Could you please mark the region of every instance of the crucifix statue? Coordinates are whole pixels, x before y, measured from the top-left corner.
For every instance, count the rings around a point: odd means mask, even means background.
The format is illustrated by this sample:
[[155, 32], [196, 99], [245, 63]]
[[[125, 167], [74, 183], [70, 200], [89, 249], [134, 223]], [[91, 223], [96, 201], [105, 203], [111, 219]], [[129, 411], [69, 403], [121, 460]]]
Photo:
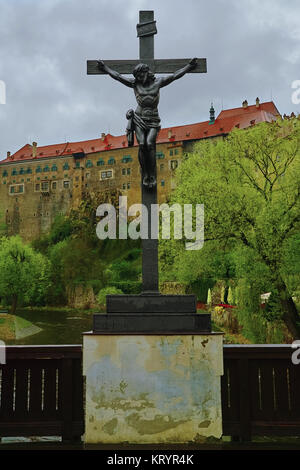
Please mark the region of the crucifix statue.
[[[140, 56], [139, 60], [87, 60], [87, 74], [107, 74], [128, 87], [133, 88], [138, 106], [135, 111], [129, 110], [126, 116], [128, 120], [127, 131], [128, 146], [133, 146], [135, 133], [139, 146], [139, 160], [142, 171], [142, 203], [148, 210], [148, 239], [142, 240], [143, 253], [142, 258], [143, 294], [159, 294], [158, 281], [158, 239], [151, 239], [151, 205], [157, 203], [156, 162], [156, 140], [160, 127], [160, 119], [157, 108], [159, 101], [159, 93], [161, 88], [180, 78], [187, 73], [206, 73], [206, 59], [154, 59], [154, 36], [157, 32], [153, 11], [139, 11], [139, 23], [137, 27], [137, 34], [139, 38]], [[169, 75], [162, 77], [157, 77], [153, 74], [162, 74], [163, 72]], [[128, 78], [123, 75], [133, 74], [133, 78]]]
[[[140, 11], [140, 22], [137, 26], [137, 31], [140, 42], [140, 61], [88, 61], [88, 74], [108, 74], [114, 79], [129, 87], [133, 88], [138, 106], [135, 111], [129, 110], [127, 114], [128, 123], [127, 130], [128, 145], [132, 146], [134, 142], [134, 131], [139, 145], [139, 160], [142, 171], [142, 184], [150, 190], [156, 186], [156, 140], [160, 127], [160, 118], [158, 113], [159, 93], [160, 89], [180, 78], [188, 72], [206, 72], [206, 59], [154, 60], [154, 36], [157, 32], [153, 11]], [[170, 75], [163, 77], [155, 77], [154, 73], [169, 73]], [[124, 74], [133, 74], [133, 78], [126, 78]]]
[[127, 130], [128, 146], [132, 146], [134, 142], [134, 132], [135, 132], [139, 147], [139, 160], [143, 177], [142, 184], [151, 190], [156, 184], [156, 140], [160, 127], [160, 119], [157, 108], [159, 101], [159, 96], [160, 88], [164, 87], [178, 79], [197, 66], [197, 59], [193, 58], [187, 65], [168, 76], [158, 78], [154, 76], [147, 64], [141, 63], [137, 64], [133, 71], [134, 78], [128, 78], [112, 69], [102, 61], [98, 61], [100, 70], [105, 72], [116, 80], [129, 87], [133, 88], [138, 106], [134, 112], [132, 109], [127, 112], [128, 125]]

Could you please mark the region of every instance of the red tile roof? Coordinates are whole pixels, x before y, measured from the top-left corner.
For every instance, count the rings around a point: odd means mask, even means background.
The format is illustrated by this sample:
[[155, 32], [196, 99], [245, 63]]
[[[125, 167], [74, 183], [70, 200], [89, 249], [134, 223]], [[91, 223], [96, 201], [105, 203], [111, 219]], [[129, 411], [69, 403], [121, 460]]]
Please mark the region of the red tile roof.
[[[246, 108], [241, 107], [222, 111], [217, 117], [214, 124], [209, 124], [209, 121], [169, 128], [164, 128], [158, 133], [157, 144], [180, 141], [197, 140], [224, 134], [227, 134], [236, 127], [243, 129], [260, 122], [270, 122], [280, 115], [273, 101], [260, 104], [257, 108], [255, 104]], [[71, 155], [74, 153], [83, 152], [87, 154], [123, 148], [127, 147], [126, 135], [114, 136], [108, 134], [99, 138], [86, 141], [76, 142], [70, 142], [37, 147], [36, 152], [36, 157], [33, 157], [33, 147], [27, 144], [9, 157], [1, 161], [0, 164], [17, 161], [18, 162], [34, 159], [38, 160], [45, 158]]]
[[221, 119], [229, 117], [237, 116], [241, 116], [241, 115], [245, 116], [254, 112], [259, 111], [264, 111], [270, 114], [277, 116], [281, 115], [280, 114], [277, 108], [273, 102], [274, 101], [269, 101], [271, 102], [260, 103], [258, 107], [255, 105], [249, 105], [245, 107], [234, 108], [226, 110], [222, 110], [218, 117], [219, 118]]

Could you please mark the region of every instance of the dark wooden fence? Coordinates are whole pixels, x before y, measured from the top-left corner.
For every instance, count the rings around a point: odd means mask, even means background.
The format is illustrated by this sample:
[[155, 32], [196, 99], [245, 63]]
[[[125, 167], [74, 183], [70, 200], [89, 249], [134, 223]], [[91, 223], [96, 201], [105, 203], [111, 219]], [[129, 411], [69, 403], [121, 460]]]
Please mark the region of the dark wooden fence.
[[82, 346], [56, 346], [7, 346], [6, 351], [6, 365], [0, 365], [0, 436], [62, 436], [63, 440], [73, 440], [80, 437], [84, 433], [83, 418], [83, 395], [82, 360]]
[[300, 436], [300, 365], [293, 365], [291, 358], [293, 350], [290, 345], [224, 345], [224, 374], [222, 378], [222, 397], [223, 431], [224, 435], [230, 435], [245, 440], [249, 440], [255, 435]]
[[[83, 403], [82, 346], [7, 346], [7, 364], [0, 366], [0, 436], [62, 436], [63, 440], [79, 439], [84, 431]], [[224, 345], [224, 375], [222, 379], [222, 406], [224, 435], [230, 435], [243, 440], [250, 440], [253, 435], [263, 435], [300, 436], [300, 365], [293, 365], [291, 359], [293, 349], [288, 345]]]

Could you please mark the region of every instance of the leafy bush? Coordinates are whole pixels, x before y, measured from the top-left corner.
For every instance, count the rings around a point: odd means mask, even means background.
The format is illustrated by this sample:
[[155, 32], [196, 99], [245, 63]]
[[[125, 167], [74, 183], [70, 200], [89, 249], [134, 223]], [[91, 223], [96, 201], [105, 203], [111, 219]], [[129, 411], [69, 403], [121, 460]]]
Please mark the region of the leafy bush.
[[273, 290], [266, 304], [266, 306], [264, 310], [263, 309], [263, 314], [264, 318], [268, 321], [273, 321], [280, 320], [282, 317], [282, 311], [278, 292], [275, 290]]
[[207, 302], [208, 292], [208, 290], [212, 288], [215, 284], [215, 280], [213, 279], [208, 279], [202, 278], [194, 281], [190, 284], [190, 288], [189, 289], [192, 293], [196, 295], [198, 301], [205, 303]]
[[109, 286], [100, 290], [98, 294], [97, 299], [98, 302], [101, 306], [106, 304], [106, 296], [108, 295], [123, 294], [123, 292], [119, 289], [113, 286]]
[[140, 281], [121, 281], [117, 282], [111, 282], [111, 286], [113, 286], [119, 289], [125, 294], [129, 295], [133, 295], [140, 294], [142, 290], [142, 282]]

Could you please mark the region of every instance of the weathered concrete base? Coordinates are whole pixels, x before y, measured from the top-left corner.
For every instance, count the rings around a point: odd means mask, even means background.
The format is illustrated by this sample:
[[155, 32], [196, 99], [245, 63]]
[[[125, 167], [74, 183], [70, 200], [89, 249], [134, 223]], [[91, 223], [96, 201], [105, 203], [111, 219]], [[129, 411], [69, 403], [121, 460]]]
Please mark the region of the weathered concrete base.
[[179, 443], [196, 442], [206, 437], [213, 436], [220, 439], [222, 432], [221, 401], [221, 390], [220, 377], [223, 373], [223, 338], [221, 334], [149, 335], [119, 335], [86, 333], [83, 339], [83, 366], [86, 379], [86, 424], [85, 443], [127, 443], [134, 444]]

